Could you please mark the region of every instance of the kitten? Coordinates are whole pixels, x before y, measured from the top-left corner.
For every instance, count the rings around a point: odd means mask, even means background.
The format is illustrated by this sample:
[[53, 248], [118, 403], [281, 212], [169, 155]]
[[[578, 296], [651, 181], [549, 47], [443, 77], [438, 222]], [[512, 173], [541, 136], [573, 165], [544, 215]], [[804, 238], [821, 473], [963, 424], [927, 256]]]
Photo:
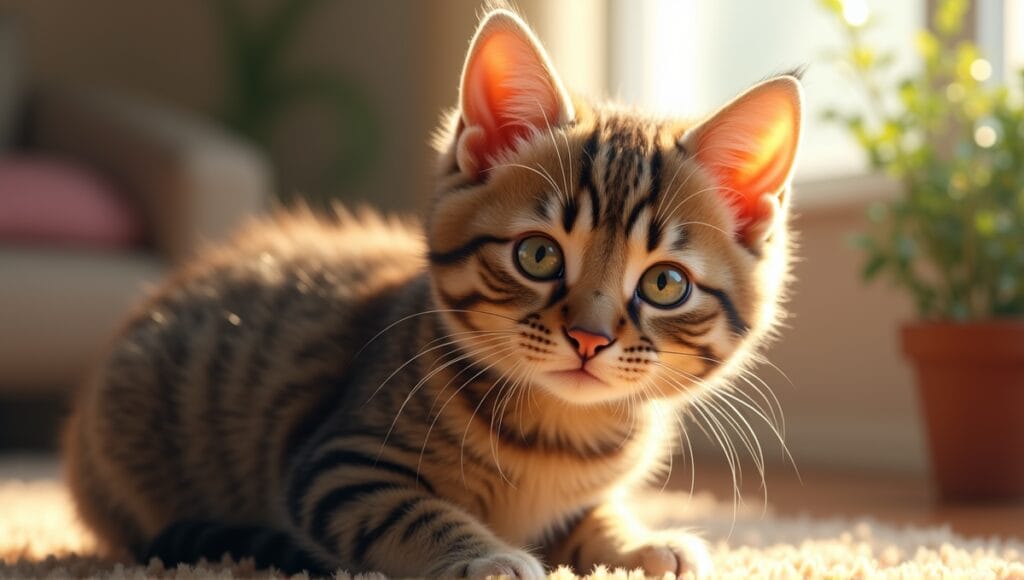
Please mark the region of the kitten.
[[702, 576], [712, 569], [708, 550], [698, 536], [650, 532], [619, 501], [622, 492], [660, 470], [678, 435], [675, 412], [735, 373], [774, 325], [787, 263], [786, 208], [801, 124], [801, 88], [793, 76], [779, 76], [755, 86], [698, 125], [654, 117], [569, 96], [536, 38], [517, 15], [500, 8], [485, 16], [472, 42], [462, 75], [459, 107], [442, 135], [437, 193], [425, 228], [341, 210], [331, 221], [300, 210], [256, 225], [181, 270], [128, 320], [98, 373], [81, 394], [66, 434], [68, 477], [81, 515], [112, 552], [179, 563], [228, 553], [287, 571], [374, 570], [392, 575], [536, 577], [562, 563], [585, 573], [598, 564]]

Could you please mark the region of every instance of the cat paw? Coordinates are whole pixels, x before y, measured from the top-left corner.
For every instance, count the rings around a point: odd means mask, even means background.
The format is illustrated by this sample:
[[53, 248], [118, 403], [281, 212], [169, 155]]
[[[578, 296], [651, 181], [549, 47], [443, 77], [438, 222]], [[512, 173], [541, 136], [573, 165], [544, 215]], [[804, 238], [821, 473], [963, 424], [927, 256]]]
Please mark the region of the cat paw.
[[705, 541], [695, 536], [683, 533], [667, 534], [655, 534], [649, 541], [628, 553], [626, 559], [630, 563], [627, 567], [631, 569], [640, 568], [648, 575], [659, 577], [670, 571], [679, 577], [689, 574], [698, 579], [709, 577], [713, 571], [713, 565], [709, 550]]
[[446, 578], [468, 578], [472, 579], [497, 578], [511, 578], [529, 580], [546, 578], [546, 574], [543, 567], [537, 559], [525, 552], [519, 551], [509, 551], [496, 553], [457, 563], [448, 568], [447, 572], [439, 575]]

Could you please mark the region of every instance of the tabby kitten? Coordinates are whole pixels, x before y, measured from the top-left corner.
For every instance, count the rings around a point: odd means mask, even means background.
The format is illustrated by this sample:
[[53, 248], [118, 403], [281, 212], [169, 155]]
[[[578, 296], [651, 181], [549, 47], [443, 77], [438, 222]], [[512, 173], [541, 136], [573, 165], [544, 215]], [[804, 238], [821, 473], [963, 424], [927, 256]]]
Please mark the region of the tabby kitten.
[[785, 207], [801, 124], [801, 89], [795, 77], [783, 76], [760, 83], [698, 125], [571, 98], [533, 34], [516, 14], [500, 9], [487, 14], [475, 34], [462, 75], [459, 107], [443, 133], [436, 195], [425, 230], [368, 213], [323, 219], [301, 210], [258, 224], [184, 268], [128, 320], [101, 369], [82, 392], [66, 435], [69, 478], [81, 516], [111, 551], [173, 563], [228, 553], [285, 569], [380, 571], [392, 575], [537, 577], [558, 564], [587, 572], [597, 564], [704, 576], [711, 568], [708, 550], [698, 536], [657, 534], [643, 528], [620, 502], [622, 492], [659, 469], [676, 441], [677, 411], [733, 374], [772, 327], [787, 262]]

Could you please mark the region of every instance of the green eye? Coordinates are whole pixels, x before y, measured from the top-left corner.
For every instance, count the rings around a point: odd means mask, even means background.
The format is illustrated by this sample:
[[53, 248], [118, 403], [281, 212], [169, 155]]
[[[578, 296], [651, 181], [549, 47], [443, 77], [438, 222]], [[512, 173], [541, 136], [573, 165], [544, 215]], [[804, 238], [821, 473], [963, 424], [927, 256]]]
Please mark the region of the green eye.
[[559, 277], [563, 270], [563, 256], [558, 244], [546, 236], [538, 235], [534, 235], [521, 239], [515, 248], [515, 258], [518, 266], [522, 273], [531, 279], [544, 281]]
[[692, 287], [690, 280], [680, 268], [669, 264], [657, 264], [648, 269], [641, 278], [638, 289], [638, 293], [644, 300], [657, 307], [664, 308], [670, 308], [680, 305], [689, 297]]

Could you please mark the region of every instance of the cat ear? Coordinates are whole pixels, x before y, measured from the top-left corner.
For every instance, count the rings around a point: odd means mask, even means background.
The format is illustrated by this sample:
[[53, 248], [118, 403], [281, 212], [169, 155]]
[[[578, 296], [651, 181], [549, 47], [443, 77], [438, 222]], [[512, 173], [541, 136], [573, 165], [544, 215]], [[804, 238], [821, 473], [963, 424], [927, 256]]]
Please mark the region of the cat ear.
[[779, 213], [783, 194], [791, 178], [800, 141], [802, 91], [799, 81], [791, 76], [782, 76], [761, 83], [742, 94], [685, 135], [681, 144], [716, 177], [737, 212], [739, 239], [748, 244], [759, 243], [769, 235]]
[[500, 9], [488, 14], [481, 23], [472, 41], [462, 74], [460, 92], [461, 126], [458, 136], [456, 156], [460, 169], [474, 177], [489, 167], [496, 154], [513, 148], [518, 140], [532, 132], [567, 123], [575, 117], [571, 100], [544, 50], [526, 24], [512, 12]]

